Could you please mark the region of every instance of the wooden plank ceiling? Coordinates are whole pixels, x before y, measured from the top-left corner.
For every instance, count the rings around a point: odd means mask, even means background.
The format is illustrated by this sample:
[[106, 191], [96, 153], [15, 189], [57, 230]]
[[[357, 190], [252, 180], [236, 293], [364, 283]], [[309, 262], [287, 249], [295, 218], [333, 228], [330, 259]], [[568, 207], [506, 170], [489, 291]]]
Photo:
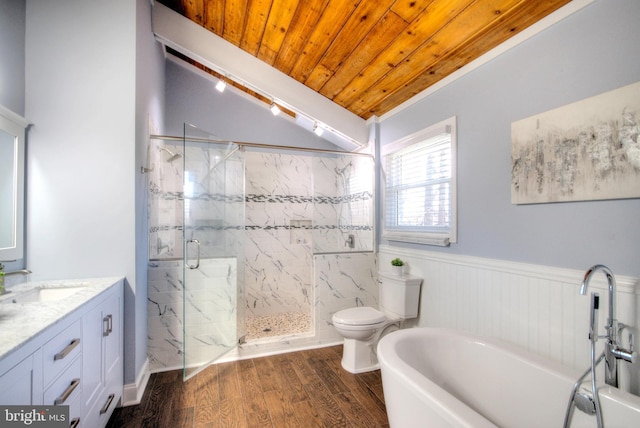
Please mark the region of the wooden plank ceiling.
[[381, 116], [571, 1], [569, 0], [253, 0], [159, 0], [163, 4], [361, 117]]

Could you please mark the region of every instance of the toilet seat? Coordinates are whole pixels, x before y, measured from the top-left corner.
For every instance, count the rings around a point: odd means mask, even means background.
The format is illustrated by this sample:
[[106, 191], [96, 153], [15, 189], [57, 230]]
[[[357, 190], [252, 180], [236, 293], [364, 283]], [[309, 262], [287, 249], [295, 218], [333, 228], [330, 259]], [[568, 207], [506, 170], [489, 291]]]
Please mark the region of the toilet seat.
[[387, 321], [387, 317], [381, 312], [371, 307], [357, 307], [339, 311], [334, 314], [333, 319], [334, 324], [339, 324], [345, 326], [350, 326], [354, 327], [361, 326], [374, 327], [383, 324]]

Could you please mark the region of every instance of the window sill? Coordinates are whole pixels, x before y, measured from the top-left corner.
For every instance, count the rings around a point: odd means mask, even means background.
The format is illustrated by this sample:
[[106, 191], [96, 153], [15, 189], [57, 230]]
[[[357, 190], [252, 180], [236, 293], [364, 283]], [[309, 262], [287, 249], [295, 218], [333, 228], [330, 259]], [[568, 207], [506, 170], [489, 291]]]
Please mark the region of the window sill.
[[436, 246], [450, 246], [450, 239], [449, 235], [435, 234], [401, 233], [397, 232], [384, 232], [382, 236], [383, 239], [390, 241], [413, 243]]

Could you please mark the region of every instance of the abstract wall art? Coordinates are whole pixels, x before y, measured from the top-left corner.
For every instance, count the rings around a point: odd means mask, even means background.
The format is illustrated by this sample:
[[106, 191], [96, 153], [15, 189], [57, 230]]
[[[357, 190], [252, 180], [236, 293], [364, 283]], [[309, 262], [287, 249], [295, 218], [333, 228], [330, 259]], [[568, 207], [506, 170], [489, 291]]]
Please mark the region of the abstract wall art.
[[634, 198], [640, 197], [640, 82], [627, 86], [514, 122], [511, 127], [512, 145], [512, 171], [511, 200], [513, 204], [524, 204], [577, 201]]

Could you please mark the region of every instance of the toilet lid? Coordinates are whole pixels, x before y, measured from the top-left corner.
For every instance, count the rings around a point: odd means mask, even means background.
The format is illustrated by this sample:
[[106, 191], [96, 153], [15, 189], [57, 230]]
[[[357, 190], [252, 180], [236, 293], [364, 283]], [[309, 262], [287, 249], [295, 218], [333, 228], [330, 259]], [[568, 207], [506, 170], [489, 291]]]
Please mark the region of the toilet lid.
[[357, 307], [336, 312], [333, 316], [334, 322], [347, 325], [365, 325], [376, 324], [385, 321], [386, 317], [382, 312], [370, 307]]

